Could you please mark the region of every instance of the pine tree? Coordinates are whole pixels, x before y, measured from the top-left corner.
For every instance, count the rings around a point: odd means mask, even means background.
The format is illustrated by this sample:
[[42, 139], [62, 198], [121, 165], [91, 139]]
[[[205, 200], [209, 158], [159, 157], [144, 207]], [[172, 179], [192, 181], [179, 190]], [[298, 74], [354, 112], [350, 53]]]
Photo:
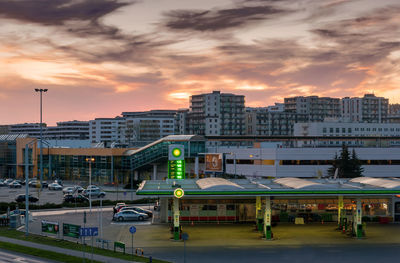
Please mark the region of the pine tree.
[[348, 150], [348, 147], [344, 144], [343, 143], [341, 152], [339, 158], [336, 153], [335, 156], [332, 166], [328, 169], [328, 173], [330, 176], [334, 176], [336, 169], [338, 169], [338, 177], [341, 178], [351, 178], [358, 177], [362, 176], [363, 168], [361, 167], [361, 163], [359, 159], [358, 159], [354, 150], [353, 148], [351, 159], [350, 154]]

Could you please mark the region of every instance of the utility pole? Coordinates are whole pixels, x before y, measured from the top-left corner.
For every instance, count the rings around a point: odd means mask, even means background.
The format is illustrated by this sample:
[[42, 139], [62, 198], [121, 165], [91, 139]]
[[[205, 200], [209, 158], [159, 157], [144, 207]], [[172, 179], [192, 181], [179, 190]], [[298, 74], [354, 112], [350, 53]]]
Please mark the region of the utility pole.
[[43, 187], [43, 144], [43, 137], [42, 112], [42, 93], [48, 91], [48, 89], [35, 89], [35, 92], [40, 92], [40, 141], [39, 145], [40, 149], [40, 189], [44, 188]]

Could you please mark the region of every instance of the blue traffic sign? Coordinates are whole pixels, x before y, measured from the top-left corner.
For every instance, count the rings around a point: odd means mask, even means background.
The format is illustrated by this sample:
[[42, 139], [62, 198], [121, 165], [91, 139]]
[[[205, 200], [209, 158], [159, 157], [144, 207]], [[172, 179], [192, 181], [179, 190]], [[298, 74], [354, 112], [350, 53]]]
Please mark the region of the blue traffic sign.
[[136, 233], [136, 227], [135, 226], [131, 226], [129, 229], [130, 233], [132, 234]]
[[90, 227], [88, 228], [80, 228], [79, 233], [81, 237], [90, 236], [98, 236], [98, 227]]

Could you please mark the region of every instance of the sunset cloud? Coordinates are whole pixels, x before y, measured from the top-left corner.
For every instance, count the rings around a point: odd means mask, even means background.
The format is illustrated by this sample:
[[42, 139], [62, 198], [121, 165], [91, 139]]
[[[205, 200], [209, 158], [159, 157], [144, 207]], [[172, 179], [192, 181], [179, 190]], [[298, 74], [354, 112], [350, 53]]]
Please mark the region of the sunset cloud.
[[[394, 0], [389, 0], [384, 3], [370, 0], [361, 1], [275, 0], [219, 0], [212, 3], [193, 1], [193, 8], [187, 1], [183, 4], [173, 0], [164, 1], [72, 0], [0, 0], [0, 79], [1, 123], [30, 122], [37, 121], [38, 100], [33, 88], [48, 88], [49, 92], [44, 97], [45, 121], [50, 123], [72, 119], [86, 120], [94, 117], [114, 117], [124, 111], [159, 109], [174, 109], [188, 107], [190, 95], [218, 90], [246, 95], [247, 106], [266, 106], [283, 101], [283, 97], [299, 95], [314, 95], [340, 97], [357, 96], [372, 92], [379, 96], [388, 96], [391, 102], [400, 102], [400, 16], [400, 4]], [[14, 114], [4, 114], [12, 107]]]

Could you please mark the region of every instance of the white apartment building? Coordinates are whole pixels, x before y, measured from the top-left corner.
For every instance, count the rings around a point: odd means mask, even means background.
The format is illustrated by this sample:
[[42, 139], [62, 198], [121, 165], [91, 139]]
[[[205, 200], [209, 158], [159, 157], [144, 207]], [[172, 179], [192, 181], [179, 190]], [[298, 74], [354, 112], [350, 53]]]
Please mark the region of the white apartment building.
[[377, 97], [373, 94], [366, 94], [361, 98], [357, 97], [349, 98], [351, 97], [346, 97], [341, 100], [341, 113], [343, 121], [354, 122], [380, 123], [387, 122], [388, 113], [389, 109], [389, 100], [385, 98], [381, 97]]
[[219, 91], [214, 91], [210, 93], [190, 96], [190, 110], [187, 115], [188, 134], [209, 135], [244, 135], [246, 131], [245, 130], [244, 96], [227, 93], [222, 93]]
[[[25, 123], [21, 124], [13, 124], [9, 126], [9, 134], [28, 134], [30, 138], [31, 137], [38, 138], [40, 137], [40, 123]], [[42, 127], [43, 135], [47, 127], [46, 123], [44, 123], [43, 122]]]
[[316, 122], [312, 123], [294, 123], [294, 136], [360, 136], [382, 136], [386, 137], [393, 136], [400, 136], [400, 123], [363, 123], [341, 122]]
[[91, 143], [104, 143], [106, 147], [110, 146], [113, 142], [119, 143], [124, 140], [125, 134], [126, 122], [125, 118], [119, 117], [113, 118], [98, 118], [89, 121], [89, 127], [90, 139]]

